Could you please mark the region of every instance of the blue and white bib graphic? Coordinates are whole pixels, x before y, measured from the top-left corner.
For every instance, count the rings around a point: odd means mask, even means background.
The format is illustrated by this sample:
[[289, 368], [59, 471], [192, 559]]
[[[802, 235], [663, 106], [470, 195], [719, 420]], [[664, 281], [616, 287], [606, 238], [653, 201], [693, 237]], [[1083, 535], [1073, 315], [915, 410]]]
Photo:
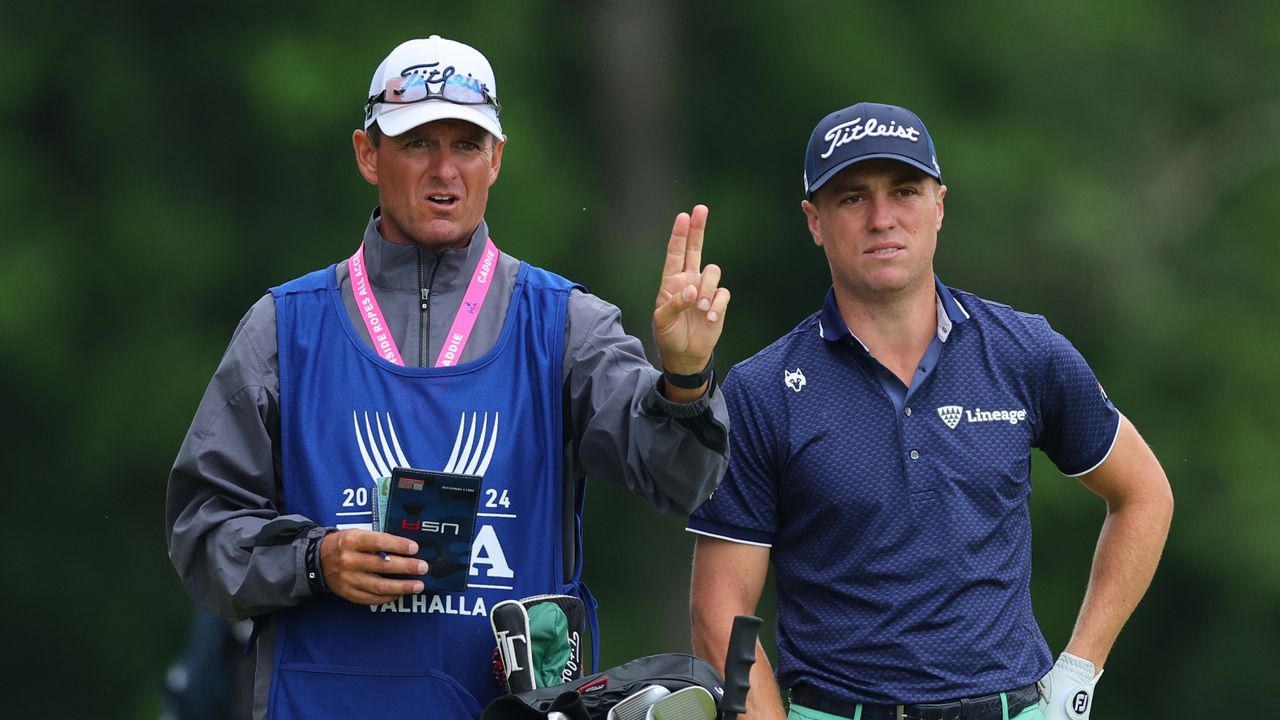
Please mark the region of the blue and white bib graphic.
[[[385, 430], [383, 422], [384, 414], [374, 411], [372, 423], [369, 412], [352, 411], [355, 441], [365, 469], [373, 483], [372, 490], [376, 505], [370, 499], [368, 511], [351, 511], [338, 514], [353, 517], [370, 514], [370, 522], [339, 523], [338, 528], [383, 529], [380, 519], [384, 518], [392, 468], [435, 469], [413, 464], [404, 453], [389, 412], [385, 414]], [[496, 412], [471, 412], [468, 426], [468, 413], [462, 412], [451, 454], [441, 472], [479, 476], [483, 478], [492, 460], [497, 443], [500, 413]], [[480, 424], [478, 439], [476, 426], [478, 417]]]

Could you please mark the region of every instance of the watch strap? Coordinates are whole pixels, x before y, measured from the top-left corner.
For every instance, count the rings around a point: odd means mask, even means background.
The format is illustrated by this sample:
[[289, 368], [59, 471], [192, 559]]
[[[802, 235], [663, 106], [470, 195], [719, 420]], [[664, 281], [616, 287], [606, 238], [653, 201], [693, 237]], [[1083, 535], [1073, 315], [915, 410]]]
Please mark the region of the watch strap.
[[664, 368], [663, 377], [667, 383], [675, 387], [686, 389], [697, 389], [712, 380], [714, 376], [714, 352], [704, 369], [698, 373], [692, 374], [678, 374], [670, 372]]

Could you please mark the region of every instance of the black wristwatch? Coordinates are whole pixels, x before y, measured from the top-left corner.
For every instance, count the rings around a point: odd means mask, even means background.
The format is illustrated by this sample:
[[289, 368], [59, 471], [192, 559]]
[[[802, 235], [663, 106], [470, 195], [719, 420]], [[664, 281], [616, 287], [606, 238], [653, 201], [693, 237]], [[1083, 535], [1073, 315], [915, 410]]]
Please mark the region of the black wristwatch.
[[714, 375], [714, 352], [704, 369], [697, 374], [676, 374], [664, 369], [663, 376], [666, 382], [675, 387], [686, 389], [698, 389], [711, 380]]

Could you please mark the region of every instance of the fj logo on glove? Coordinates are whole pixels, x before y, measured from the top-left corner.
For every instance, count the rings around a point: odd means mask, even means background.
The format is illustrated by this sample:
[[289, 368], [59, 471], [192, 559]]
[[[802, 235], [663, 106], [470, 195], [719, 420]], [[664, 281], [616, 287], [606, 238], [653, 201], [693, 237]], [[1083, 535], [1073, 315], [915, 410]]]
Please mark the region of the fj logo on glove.
[[1085, 690], [1080, 690], [1073, 696], [1072, 706], [1073, 712], [1082, 717], [1088, 710], [1090, 694]]

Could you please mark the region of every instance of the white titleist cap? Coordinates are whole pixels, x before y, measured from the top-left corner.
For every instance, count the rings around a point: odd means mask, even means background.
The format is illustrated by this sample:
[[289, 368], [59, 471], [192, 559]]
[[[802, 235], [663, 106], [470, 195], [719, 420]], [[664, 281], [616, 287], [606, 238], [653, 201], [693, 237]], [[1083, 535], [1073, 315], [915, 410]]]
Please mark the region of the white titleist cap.
[[386, 136], [396, 136], [425, 123], [443, 119], [460, 119], [483, 128], [501, 140], [505, 140], [498, 117], [499, 106], [493, 70], [485, 57], [471, 46], [433, 35], [426, 39], [409, 40], [396, 47], [379, 65], [372, 78], [365, 110], [365, 129], [375, 121]]

